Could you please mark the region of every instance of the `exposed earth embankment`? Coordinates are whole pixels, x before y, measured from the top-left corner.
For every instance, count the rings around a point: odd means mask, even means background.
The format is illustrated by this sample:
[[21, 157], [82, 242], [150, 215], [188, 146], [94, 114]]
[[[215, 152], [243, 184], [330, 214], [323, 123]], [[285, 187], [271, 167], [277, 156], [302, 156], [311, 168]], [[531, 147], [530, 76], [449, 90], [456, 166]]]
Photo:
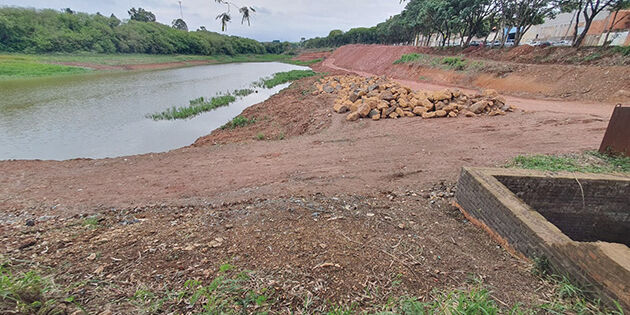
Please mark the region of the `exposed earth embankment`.
[[[446, 60], [442, 57], [430, 54], [433, 50], [408, 46], [361, 45], [347, 45], [335, 50], [319, 67], [323, 70], [346, 70], [363, 73], [389, 76], [399, 79], [467, 88], [491, 88], [503, 93], [521, 97], [611, 103], [630, 103], [630, 78], [627, 65], [589, 65], [521, 63], [499, 60], [479, 59], [483, 54], [464, 55]], [[416, 61], [394, 64], [405, 54], [420, 54]], [[513, 60], [520, 60], [516, 50], [522, 48], [518, 47], [510, 51], [505, 51], [504, 56], [515, 54]], [[457, 63], [455, 67], [452, 66], [453, 62]]]

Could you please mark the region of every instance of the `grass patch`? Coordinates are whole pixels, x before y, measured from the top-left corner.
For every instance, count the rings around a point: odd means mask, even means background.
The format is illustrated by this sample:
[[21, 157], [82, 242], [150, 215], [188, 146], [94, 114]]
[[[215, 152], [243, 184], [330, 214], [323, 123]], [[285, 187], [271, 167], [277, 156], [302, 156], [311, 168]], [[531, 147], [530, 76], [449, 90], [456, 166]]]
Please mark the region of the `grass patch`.
[[317, 75], [317, 73], [311, 70], [293, 70], [286, 72], [280, 72], [275, 74], [269, 78], [265, 78], [256, 83], [256, 85], [267, 88], [272, 88], [278, 85], [280, 85], [288, 82], [297, 80], [302, 78], [309, 77]]
[[265, 140], [265, 135], [262, 133], [258, 133], [256, 136], [257, 140], [261, 141], [264, 140]]
[[196, 280], [187, 280], [184, 284], [183, 289], [179, 291], [167, 291], [162, 294], [157, 294], [145, 288], [138, 290], [130, 300], [139, 313], [151, 314], [160, 313], [167, 313], [180, 304], [185, 304], [187, 310], [201, 310], [203, 314], [243, 314], [250, 313], [267, 314], [273, 301], [269, 296], [274, 292], [266, 288], [254, 289], [248, 288], [251, 281], [251, 272], [235, 272], [233, 265], [225, 264], [220, 267], [218, 276], [213, 279], [208, 285]]
[[583, 61], [588, 62], [600, 59], [602, 58], [602, 54], [598, 52], [597, 52], [590, 54], [583, 58]]
[[100, 221], [98, 217], [94, 216], [93, 217], [89, 217], [84, 220], [83, 225], [83, 226], [87, 227], [91, 229], [96, 229], [100, 227]]
[[236, 101], [236, 97], [229, 94], [227, 95], [218, 96], [208, 99], [201, 97], [190, 101], [190, 105], [186, 107], [175, 107], [175, 106], [160, 113], [149, 114], [148, 117], [154, 120], [164, 120], [183, 119], [193, 117], [203, 112], [209, 111], [221, 107], [226, 106], [235, 101]]
[[256, 119], [252, 117], [253, 118], [248, 118], [244, 116], [239, 115], [232, 119], [232, 120], [221, 127], [222, 130], [229, 129], [233, 129], [242, 127], [250, 125], [255, 123]]
[[466, 69], [468, 65], [468, 63], [464, 58], [456, 56], [450, 56], [448, 57], [443, 57], [440, 59], [440, 63], [445, 66], [448, 69], [459, 71], [462, 71]]
[[436, 67], [449, 70], [462, 71], [468, 69], [471, 64], [465, 59], [459, 56], [454, 56], [438, 57], [424, 54], [413, 53], [402, 55], [401, 58], [395, 61], [394, 64], [417, 63], [433, 67]]
[[556, 155], [540, 155], [518, 156], [512, 161], [506, 165], [507, 167], [531, 169], [546, 171], [560, 171], [590, 173], [630, 173], [630, 158], [621, 156], [611, 156], [602, 154], [596, 151], [588, 151], [582, 154]]
[[394, 64], [413, 63], [422, 60], [426, 59], [428, 56], [424, 54], [412, 53], [408, 54], [406, 54], [402, 55], [400, 59], [394, 61]]
[[38, 273], [34, 271], [29, 271], [25, 273], [13, 274], [9, 269], [8, 263], [3, 263], [0, 267], [0, 313], [5, 314], [65, 314], [65, 303], [70, 303], [80, 307], [75, 301], [73, 297], [61, 297], [61, 293], [59, 289], [55, 287], [50, 277], [43, 277]]
[[306, 61], [296, 60], [291, 60], [283, 61], [286, 63], [302, 66], [309, 66], [316, 63], [320, 62], [324, 60], [323, 58], [317, 58], [319, 59], [314, 59]]
[[0, 55], [0, 79], [39, 77], [43, 76], [64, 75], [87, 73], [91, 70], [83, 68], [51, 64], [39, 62], [36, 58], [17, 56], [12, 56]]

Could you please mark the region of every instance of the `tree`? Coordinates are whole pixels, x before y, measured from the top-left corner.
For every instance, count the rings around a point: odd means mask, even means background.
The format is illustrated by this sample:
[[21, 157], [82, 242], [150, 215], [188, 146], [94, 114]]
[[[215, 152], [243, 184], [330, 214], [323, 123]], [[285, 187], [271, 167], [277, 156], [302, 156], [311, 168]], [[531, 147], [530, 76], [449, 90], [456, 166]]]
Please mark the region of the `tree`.
[[619, 11], [630, 8], [630, 0], [621, 0], [623, 1], [619, 1], [611, 7], [611, 11], [615, 12], [611, 23], [610, 26], [607, 31], [604, 41], [604, 46], [608, 46], [609, 44], [608, 40], [610, 33], [614, 27], [615, 27], [618, 22], [623, 20], [616, 21]]
[[172, 28], [181, 30], [186, 31], [188, 31], [188, 27], [184, 20], [180, 18], [179, 18], [172, 21]]
[[[623, 2], [623, 0], [561, 0], [560, 5], [563, 9], [563, 11], [572, 11], [573, 9], [577, 10], [576, 17], [576, 21], [574, 27], [574, 32], [573, 47], [578, 47], [582, 45], [582, 43], [586, 36], [595, 17], [605, 9], [615, 7], [618, 2]], [[584, 26], [581, 32], [579, 32], [579, 23], [580, 14], [584, 19]]]
[[215, 2], [221, 4], [225, 5], [227, 10], [216, 17], [217, 20], [220, 20], [223, 32], [227, 29], [227, 25], [231, 20], [231, 7], [237, 8], [240, 14], [241, 14], [242, 18], [241, 24], [244, 24], [245, 20], [250, 26], [250, 16], [257, 11], [252, 7], [247, 6], [239, 7], [231, 1], [223, 0], [215, 0]]
[[154, 14], [152, 12], [145, 10], [142, 8], [134, 9], [136, 8], [131, 8], [128, 12], [129, 15], [131, 20], [142, 22], [156, 22], [156, 18]]
[[534, 25], [543, 24], [546, 17], [553, 17], [558, 13], [557, 7], [553, 5], [552, 0], [505, 0], [504, 10], [505, 18], [507, 25], [516, 28], [515, 41], [515, 45], [519, 45], [523, 35]]

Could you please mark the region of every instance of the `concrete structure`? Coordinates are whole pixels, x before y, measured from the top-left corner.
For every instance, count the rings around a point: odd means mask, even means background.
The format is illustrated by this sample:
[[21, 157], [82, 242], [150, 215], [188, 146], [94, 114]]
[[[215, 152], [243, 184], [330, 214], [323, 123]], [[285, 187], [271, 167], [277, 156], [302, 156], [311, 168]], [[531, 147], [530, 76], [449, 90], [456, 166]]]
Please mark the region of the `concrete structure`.
[[[630, 46], [630, 10], [620, 10], [615, 18], [615, 12], [603, 11], [598, 14], [593, 21], [585, 38], [582, 44], [584, 46], [602, 46], [609, 30], [608, 41], [612, 46]], [[573, 39], [577, 11], [570, 13], [564, 13], [560, 14], [553, 19], [547, 19], [544, 24], [532, 26], [523, 36], [521, 40], [521, 44], [530, 44], [536, 41], [556, 41], [565, 40], [572, 41]], [[431, 39], [429, 46], [441, 46], [441, 39], [438, 34], [434, 34]], [[578, 34], [583, 30], [585, 22], [580, 14], [580, 21], [578, 25]], [[427, 39], [421, 36], [416, 41], [416, 45], [424, 46]], [[515, 29], [503, 32], [509, 38], [514, 38]], [[452, 38], [451, 45], [456, 46], [461, 43], [460, 38]], [[495, 36], [495, 31], [488, 36], [488, 41], [492, 41]], [[472, 40], [483, 42], [486, 38], [475, 38]], [[501, 40], [502, 33], [500, 30], [497, 39]]]
[[[584, 40], [583, 46], [603, 46], [606, 35], [610, 28], [611, 32], [608, 38], [611, 45], [622, 46], [630, 45], [630, 10], [623, 10], [618, 13], [613, 26], [613, 20], [615, 12], [604, 11], [599, 13], [594, 19]], [[523, 36], [522, 43], [526, 43], [534, 41], [547, 41], [572, 40], [574, 31], [576, 16], [577, 12], [559, 14], [555, 19], [547, 20], [544, 24], [532, 26], [528, 32]], [[580, 15], [580, 21], [578, 25], [578, 34], [582, 31], [584, 27], [583, 17]]]
[[624, 176], [567, 173], [552, 174], [538, 171], [508, 169], [464, 168], [458, 182], [456, 200], [463, 213], [474, 223], [482, 227], [498, 240], [507, 250], [533, 258], [546, 258], [556, 273], [567, 275], [583, 287], [595, 293], [606, 302], [618, 301], [626, 311], [630, 310], [630, 227], [630, 177]]

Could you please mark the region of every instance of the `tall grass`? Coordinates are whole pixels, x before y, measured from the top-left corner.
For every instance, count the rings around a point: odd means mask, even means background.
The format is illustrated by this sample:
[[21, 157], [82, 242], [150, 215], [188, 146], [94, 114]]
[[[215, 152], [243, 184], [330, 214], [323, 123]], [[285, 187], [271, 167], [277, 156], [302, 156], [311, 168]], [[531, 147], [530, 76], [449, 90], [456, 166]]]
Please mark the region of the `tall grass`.
[[273, 75], [272, 77], [263, 79], [256, 83], [256, 85], [267, 88], [272, 88], [278, 85], [297, 80], [302, 78], [314, 76], [318, 74], [312, 70], [292, 70], [287, 72], [280, 72]]
[[175, 107], [175, 106], [160, 113], [155, 113], [147, 116], [155, 120], [164, 120], [183, 119], [193, 117], [203, 112], [209, 111], [221, 107], [226, 106], [235, 101], [236, 101], [236, 97], [229, 94], [227, 95], [217, 96], [210, 99], [209, 100], [203, 97], [198, 98], [190, 101], [190, 105], [186, 107]]

